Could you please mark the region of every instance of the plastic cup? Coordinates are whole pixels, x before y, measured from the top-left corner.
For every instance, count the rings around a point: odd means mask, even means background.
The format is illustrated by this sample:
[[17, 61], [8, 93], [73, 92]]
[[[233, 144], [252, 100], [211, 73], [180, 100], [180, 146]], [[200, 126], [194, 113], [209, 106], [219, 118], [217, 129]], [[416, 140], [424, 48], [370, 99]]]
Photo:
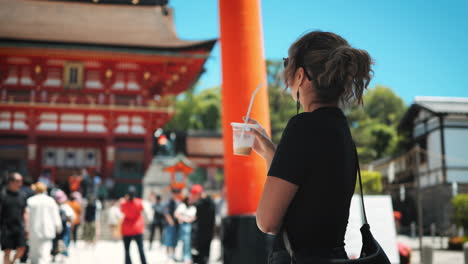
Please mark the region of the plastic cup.
[[231, 123], [233, 130], [233, 149], [234, 155], [249, 156], [251, 153], [253, 145], [255, 140], [255, 136], [252, 130], [259, 126], [255, 124], [235, 123]]

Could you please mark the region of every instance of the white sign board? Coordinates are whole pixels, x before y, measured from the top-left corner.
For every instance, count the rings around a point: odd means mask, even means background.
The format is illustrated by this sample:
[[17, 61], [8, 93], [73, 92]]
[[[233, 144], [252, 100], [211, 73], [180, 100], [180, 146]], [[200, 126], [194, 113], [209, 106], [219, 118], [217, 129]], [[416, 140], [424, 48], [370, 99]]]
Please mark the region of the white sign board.
[[[399, 255], [397, 245], [396, 233], [391, 196], [387, 195], [366, 195], [364, 198], [367, 216], [371, 231], [374, 236], [386, 253], [389, 259], [392, 264], [399, 264]], [[346, 250], [350, 258], [356, 258], [359, 256], [362, 245], [362, 239], [360, 229], [363, 224], [363, 218], [361, 206], [361, 199], [359, 195], [354, 195], [351, 202], [350, 215], [346, 234], [345, 236]]]

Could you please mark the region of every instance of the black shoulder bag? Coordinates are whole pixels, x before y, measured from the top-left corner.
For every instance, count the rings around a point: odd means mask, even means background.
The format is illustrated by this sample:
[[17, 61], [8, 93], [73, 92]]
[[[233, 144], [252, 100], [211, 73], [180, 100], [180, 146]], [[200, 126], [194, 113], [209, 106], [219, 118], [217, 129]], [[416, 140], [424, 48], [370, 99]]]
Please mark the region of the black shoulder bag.
[[356, 148], [355, 147], [356, 163], [359, 179], [360, 194], [364, 219], [364, 223], [360, 230], [363, 244], [361, 251], [360, 258], [356, 259], [326, 259], [319, 257], [303, 257], [295, 256], [288, 239], [285, 230], [279, 235], [283, 236], [284, 243], [288, 252], [291, 257], [288, 262], [284, 252], [275, 258], [271, 255], [268, 262], [271, 264], [285, 264], [289, 263], [306, 264], [391, 264], [386, 254], [379, 244], [372, 235], [368, 222], [365, 209], [361, 175], [358, 156]]

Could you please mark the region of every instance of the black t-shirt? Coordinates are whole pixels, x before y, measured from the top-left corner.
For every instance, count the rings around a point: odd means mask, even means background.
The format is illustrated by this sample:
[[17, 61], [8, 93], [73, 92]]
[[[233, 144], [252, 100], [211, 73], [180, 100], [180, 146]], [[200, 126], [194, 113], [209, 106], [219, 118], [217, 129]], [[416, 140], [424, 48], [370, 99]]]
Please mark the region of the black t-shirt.
[[95, 222], [96, 218], [96, 214], [97, 208], [96, 202], [91, 202], [86, 206], [85, 211], [85, 215], [84, 220], [87, 222]]
[[197, 211], [196, 216], [196, 220], [193, 224], [192, 229], [192, 239], [193, 247], [197, 248], [201, 247], [204, 243], [209, 243], [212, 239], [214, 231], [215, 219], [215, 205], [211, 197], [207, 196], [207, 197], [200, 199], [196, 204]]
[[24, 213], [26, 206], [26, 199], [25, 195], [21, 192], [13, 192], [8, 190], [4, 190], [0, 196], [0, 229], [12, 232], [22, 232], [24, 229]]
[[283, 222], [283, 226], [287, 232], [293, 250], [298, 253], [307, 254], [312, 249], [327, 249], [344, 246], [344, 238], [349, 215], [350, 202], [354, 191], [356, 180], [356, 158], [354, 145], [346, 118], [340, 108], [330, 107], [316, 109], [312, 112], [306, 112], [295, 116], [288, 122], [274, 156], [268, 175], [272, 177], [279, 177], [300, 187], [288, 208]]

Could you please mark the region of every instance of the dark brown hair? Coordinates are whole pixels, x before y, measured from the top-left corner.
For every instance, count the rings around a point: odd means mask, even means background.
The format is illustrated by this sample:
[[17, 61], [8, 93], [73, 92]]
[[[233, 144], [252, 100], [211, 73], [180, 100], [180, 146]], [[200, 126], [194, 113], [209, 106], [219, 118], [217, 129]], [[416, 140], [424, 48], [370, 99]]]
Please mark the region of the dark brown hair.
[[373, 73], [371, 66], [374, 62], [366, 50], [352, 48], [345, 39], [338, 35], [330, 32], [314, 31], [304, 35], [293, 43], [289, 49], [288, 56], [288, 63], [283, 72], [283, 76], [286, 86], [288, 86], [288, 82], [293, 79], [295, 72], [299, 67], [303, 67], [306, 72], [306, 78], [310, 77], [314, 85], [319, 98], [320, 102], [325, 103], [336, 102], [340, 101], [344, 103], [355, 100], [361, 105], [363, 92], [368, 86]]

